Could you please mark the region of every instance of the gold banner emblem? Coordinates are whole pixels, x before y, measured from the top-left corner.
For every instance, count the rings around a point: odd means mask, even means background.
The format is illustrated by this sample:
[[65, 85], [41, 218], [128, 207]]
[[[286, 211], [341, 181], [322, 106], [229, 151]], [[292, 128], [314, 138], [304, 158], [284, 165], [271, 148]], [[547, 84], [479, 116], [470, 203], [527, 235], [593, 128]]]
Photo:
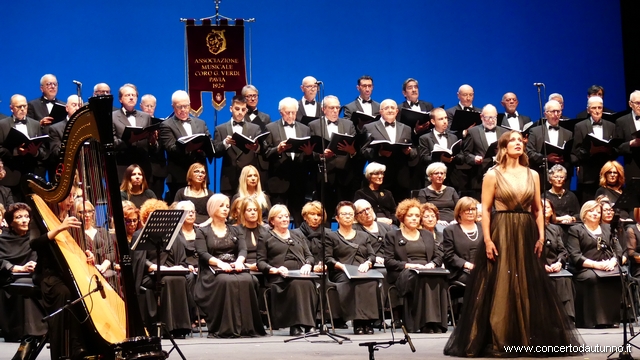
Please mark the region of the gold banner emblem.
[[224, 30], [212, 30], [212, 32], [207, 35], [206, 40], [207, 46], [209, 50], [213, 55], [217, 55], [226, 50], [226, 39], [224, 35]]

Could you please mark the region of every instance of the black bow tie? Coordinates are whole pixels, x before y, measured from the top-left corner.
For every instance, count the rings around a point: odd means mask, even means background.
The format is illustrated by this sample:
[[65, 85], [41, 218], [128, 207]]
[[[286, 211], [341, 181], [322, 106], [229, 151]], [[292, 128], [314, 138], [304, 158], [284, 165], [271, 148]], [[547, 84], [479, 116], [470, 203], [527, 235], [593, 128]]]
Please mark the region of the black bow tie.
[[294, 128], [295, 124], [295, 122], [293, 122], [290, 124], [286, 122], [283, 122], [283, 126], [288, 127]]
[[44, 98], [42, 100], [45, 104], [48, 103], [55, 104], [56, 102], [56, 100], [55, 99], [51, 100]]
[[27, 123], [27, 122], [26, 118], [25, 118], [21, 120], [15, 119], [14, 118], [14, 122], [17, 126], [17, 124], [22, 124], [26, 125]]
[[495, 127], [491, 129], [485, 128], [484, 131], [487, 132], [494, 132], [494, 133], [496, 132], [496, 128]]
[[125, 116], [127, 117], [134, 116], [138, 113], [137, 112], [136, 110], [130, 111], [125, 110]]
[[638, 116], [635, 116], [635, 120], [637, 121], [640, 120], [640, 115], [636, 115]]
[[559, 126], [555, 126], [549, 125], [549, 130], [554, 130], [559, 131]]
[[337, 119], [336, 121], [332, 121], [328, 119], [327, 120], [327, 125], [332, 125], [332, 124], [337, 126]]
[[233, 121], [233, 126], [244, 126], [245, 122], [243, 121], [238, 121], [240, 122]]
[[395, 121], [390, 123], [385, 121], [384, 126], [387, 127], [395, 127]]
[[445, 137], [448, 135], [446, 134], [448, 133], [445, 132], [437, 134], [438, 137], [443, 138], [441, 137]]
[[372, 102], [372, 100], [371, 99], [367, 100], [361, 99], [361, 102], [364, 103], [362, 104], [367, 103], [371, 104]]
[[600, 121], [596, 122], [593, 122], [592, 125], [593, 126], [591, 127], [596, 126], [602, 127], [602, 122]]
[[248, 110], [247, 112], [247, 115], [249, 115], [253, 114], [257, 116], [258, 114], [258, 110], [256, 109], [252, 110]]
[[507, 119], [512, 118], [517, 118], [517, 115], [515, 114], [507, 114]]
[[466, 111], [473, 111], [473, 108], [469, 107], [464, 107], [463, 110]]
[[411, 107], [415, 106], [419, 106], [419, 102], [410, 102], [409, 100], [409, 104]]
[[316, 101], [314, 100], [311, 101], [305, 100], [305, 105], [315, 105], [316, 103]]

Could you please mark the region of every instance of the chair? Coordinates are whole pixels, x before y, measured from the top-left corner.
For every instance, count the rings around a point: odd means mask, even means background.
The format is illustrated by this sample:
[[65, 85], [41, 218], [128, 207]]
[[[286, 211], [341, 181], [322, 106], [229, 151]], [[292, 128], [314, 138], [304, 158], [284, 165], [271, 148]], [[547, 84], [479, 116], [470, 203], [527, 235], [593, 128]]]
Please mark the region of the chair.
[[[333, 322], [333, 318], [329, 293], [332, 290], [337, 293], [337, 288], [334, 286], [327, 286], [325, 296], [331, 322], [332, 330], [335, 335], [335, 327]], [[384, 306], [384, 301], [382, 287], [382, 281], [378, 280], [377, 292], [378, 292], [380, 299], [380, 303], [383, 308]], [[384, 308], [382, 312], [382, 316], [383, 332], [387, 333], [386, 332], [386, 320], [384, 312]]]
[[269, 308], [268, 293], [269, 295], [271, 290], [268, 286], [263, 293], [263, 297], [265, 305], [265, 310], [267, 317], [270, 334], [272, 337], [273, 335], [273, 331], [270, 314]]
[[[28, 298], [34, 299], [37, 307], [41, 310], [43, 314], [48, 314], [44, 308], [40, 302], [42, 298], [42, 294], [39, 287], [32, 283], [18, 282], [13, 282], [2, 287], [2, 289], [11, 294]], [[35, 360], [49, 340], [48, 334], [47, 332], [36, 347], [29, 355], [29, 356], [26, 360]]]
[[[454, 306], [453, 308], [452, 299], [452, 291], [459, 290], [463, 290], [463, 294], [466, 287], [466, 285], [465, 284], [459, 281], [454, 281], [449, 284], [449, 286], [447, 289], [447, 294], [449, 306], [449, 314], [450, 312], [452, 326], [455, 328], [456, 326], [455, 320], [456, 312]], [[456, 299], [458, 298], [460, 297], [456, 297]]]

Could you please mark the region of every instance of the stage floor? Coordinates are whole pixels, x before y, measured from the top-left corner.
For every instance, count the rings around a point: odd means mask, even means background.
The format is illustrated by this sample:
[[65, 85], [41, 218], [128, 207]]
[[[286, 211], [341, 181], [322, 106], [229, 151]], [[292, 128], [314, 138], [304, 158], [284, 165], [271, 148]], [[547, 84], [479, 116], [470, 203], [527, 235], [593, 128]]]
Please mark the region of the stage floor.
[[[186, 358], [190, 360], [233, 359], [277, 360], [282, 359], [327, 359], [368, 359], [368, 349], [357, 344], [365, 342], [380, 342], [393, 340], [391, 333], [379, 331], [372, 335], [353, 335], [351, 330], [338, 330], [338, 334], [350, 337], [351, 341], [345, 341], [342, 345], [329, 342], [329, 337], [313, 338], [299, 340], [287, 343], [282, 342], [290, 338], [287, 330], [274, 331], [274, 335], [258, 338], [234, 339], [208, 339], [205, 332], [201, 338], [196, 332], [192, 337], [176, 341]], [[375, 352], [375, 358], [379, 360], [390, 359], [439, 359], [450, 358], [443, 355], [442, 350], [450, 334], [451, 328], [447, 334], [410, 334], [417, 352], [412, 353], [408, 345], [396, 344], [387, 349], [381, 349]], [[619, 346], [623, 342], [622, 328], [598, 330], [592, 329], [583, 329], [579, 331], [587, 346]], [[20, 344], [0, 342], [0, 360], [10, 360]], [[571, 359], [605, 359], [610, 353], [588, 353]], [[45, 360], [50, 359], [49, 352], [46, 348], [36, 359]], [[168, 352], [171, 344], [169, 340], [163, 340], [163, 348]], [[181, 359], [175, 350], [170, 354], [169, 359]], [[633, 349], [632, 354], [640, 358], [640, 350]], [[402, 331], [395, 331], [396, 340], [402, 337]], [[635, 343], [640, 347], [640, 336]]]

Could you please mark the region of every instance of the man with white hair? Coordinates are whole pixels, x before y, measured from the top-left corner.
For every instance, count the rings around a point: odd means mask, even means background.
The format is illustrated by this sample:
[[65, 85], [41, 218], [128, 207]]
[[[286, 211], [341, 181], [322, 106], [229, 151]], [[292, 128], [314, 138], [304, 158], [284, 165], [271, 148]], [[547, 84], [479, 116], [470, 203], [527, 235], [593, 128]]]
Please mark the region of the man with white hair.
[[449, 128], [450, 130], [452, 125], [454, 116], [456, 111], [471, 111], [479, 113], [483, 110], [473, 106], [473, 102], [475, 94], [474, 90], [469, 84], [464, 84], [459, 87], [457, 95], [459, 102], [456, 106], [446, 109], [447, 115], [449, 119]]
[[[198, 162], [203, 164], [207, 169], [207, 161], [205, 153], [201, 149], [201, 144], [188, 144], [184, 148], [177, 146], [177, 140], [181, 137], [197, 134], [204, 134], [210, 139], [212, 138], [205, 122], [197, 117], [190, 117], [190, 100], [189, 95], [186, 91], [178, 90], [172, 94], [172, 106], [174, 111], [174, 115], [164, 120], [160, 128], [159, 137], [159, 141], [163, 149], [166, 151], [168, 163], [167, 167], [168, 173], [167, 181], [168, 191], [165, 198], [166, 203], [172, 203], [177, 190], [187, 185], [186, 175], [189, 168], [193, 163]], [[210, 181], [210, 175], [206, 177]]]
[[312, 76], [308, 76], [303, 79], [300, 87], [303, 93], [303, 98], [298, 103], [298, 109], [295, 120], [301, 122], [307, 126], [312, 119], [316, 119], [321, 117], [323, 113], [321, 103], [319, 103], [315, 100], [318, 90], [318, 81]]
[[245, 98], [247, 106], [247, 111], [245, 115], [245, 121], [250, 122], [256, 125], [260, 126], [262, 132], [264, 132], [266, 125], [270, 123], [271, 119], [270, 115], [265, 113], [258, 110], [259, 94], [258, 89], [253, 85], [245, 85], [241, 91], [241, 95]]
[[302, 138], [310, 135], [310, 129], [305, 125], [296, 121], [296, 115], [298, 111], [298, 101], [290, 96], [280, 100], [278, 108], [282, 118], [265, 126], [269, 134], [264, 142], [266, 148], [264, 154], [269, 163], [268, 172], [267, 188], [273, 204], [281, 203], [286, 205], [292, 215], [297, 226], [302, 223], [301, 211], [304, 204], [306, 187], [309, 181], [310, 168], [313, 163], [313, 147], [309, 144], [295, 148], [286, 141], [291, 138]]
[[578, 168], [578, 180], [577, 195], [582, 203], [595, 198], [595, 193], [599, 186], [600, 172], [603, 165], [608, 161], [617, 159], [618, 154], [618, 150], [612, 146], [607, 144], [603, 144], [594, 139], [595, 138], [608, 142], [615, 137], [615, 124], [606, 120], [602, 119], [603, 107], [603, 100], [599, 97], [595, 96], [589, 98], [587, 104], [587, 111], [590, 117], [576, 124], [574, 131], [574, 141], [572, 150], [572, 154], [577, 158]]
[[[482, 186], [482, 180], [484, 175], [489, 168], [494, 165], [495, 152], [488, 154], [489, 147], [499, 139], [507, 130], [501, 127], [497, 127], [497, 109], [491, 104], [486, 104], [481, 111], [482, 126], [473, 126], [469, 131], [463, 145], [466, 163], [471, 166], [470, 187], [472, 191], [468, 194], [480, 201], [480, 194]], [[463, 189], [457, 189], [462, 192]]]
[[[564, 109], [564, 100], [562, 95], [558, 93], [551, 93], [553, 94], [549, 95], [548, 100], [553, 100], [557, 101], [560, 105], [561, 108], [560, 109], [562, 112]], [[560, 115], [560, 119], [568, 119], [570, 118], [566, 116], [561, 113]]]
[[64, 105], [65, 103], [56, 98], [58, 91], [58, 82], [56, 77], [52, 74], [45, 74], [40, 81], [40, 89], [42, 92], [42, 96], [36, 99], [30, 100], [28, 104], [27, 117], [34, 119], [39, 120], [41, 126], [48, 126], [55, 120], [50, 116], [49, 116], [53, 108], [54, 104]]
[[632, 112], [621, 117], [616, 120], [616, 138], [624, 139], [624, 143], [619, 148], [620, 154], [624, 156], [624, 163], [625, 177], [629, 179], [635, 177], [640, 177], [640, 140], [631, 134], [640, 131], [640, 90], [636, 90], [629, 95], [629, 105]]

